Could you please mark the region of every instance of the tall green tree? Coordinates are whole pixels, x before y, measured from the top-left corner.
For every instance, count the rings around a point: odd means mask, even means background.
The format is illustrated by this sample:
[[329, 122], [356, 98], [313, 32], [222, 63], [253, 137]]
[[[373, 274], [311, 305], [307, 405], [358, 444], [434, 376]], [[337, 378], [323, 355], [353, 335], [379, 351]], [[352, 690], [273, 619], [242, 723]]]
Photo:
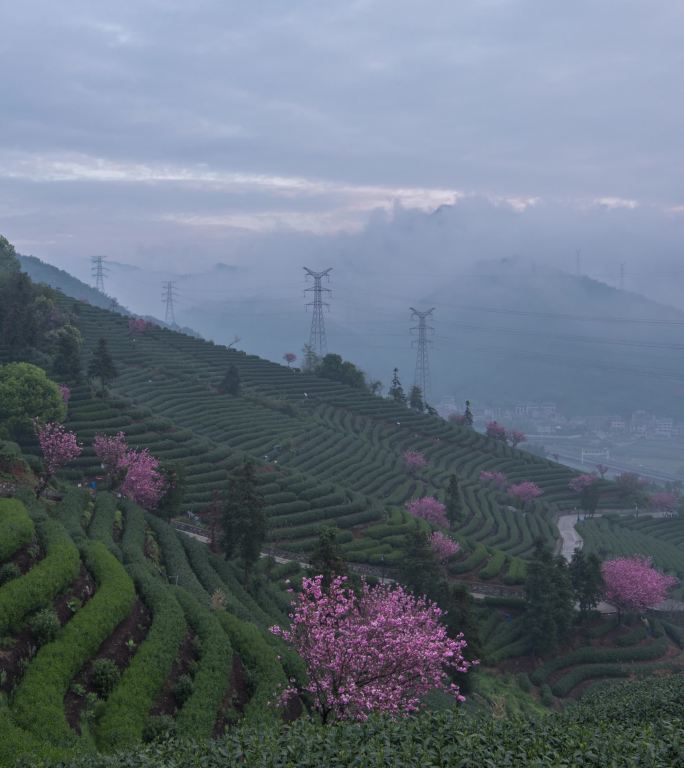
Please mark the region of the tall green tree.
[[254, 466], [250, 461], [245, 461], [241, 468], [230, 478], [222, 515], [223, 538], [222, 543], [226, 560], [237, 552], [243, 562], [245, 582], [248, 585], [254, 564], [258, 561], [267, 531], [267, 520], [265, 510], [265, 501], [258, 488]]
[[429, 594], [443, 579], [442, 569], [437, 560], [429, 541], [428, 535], [416, 520], [414, 526], [406, 536], [405, 555], [399, 567], [399, 581], [405, 585], [416, 595], [422, 595]]
[[348, 575], [348, 565], [337, 539], [337, 529], [325, 526], [320, 530], [317, 543], [311, 555], [309, 572], [311, 576], [323, 575], [323, 588], [327, 591], [333, 577]]
[[597, 606], [601, 599], [604, 587], [603, 578], [601, 568], [601, 561], [595, 553], [585, 554], [583, 550], [579, 548], [574, 551], [569, 567], [573, 590], [575, 599], [579, 605], [581, 619], [585, 619], [591, 610]]
[[76, 384], [81, 380], [81, 352], [82, 338], [79, 330], [71, 324], [66, 324], [57, 333], [55, 357], [53, 363], [53, 375], [63, 383]]
[[465, 400], [464, 424], [469, 427], [472, 427], [474, 423], [474, 419], [473, 414], [471, 408], [471, 404], [470, 400]]
[[218, 389], [221, 394], [227, 394], [238, 397], [241, 393], [241, 381], [238, 368], [233, 364], [231, 364], [226, 371], [222, 380], [219, 385]]
[[340, 355], [331, 353], [326, 355], [320, 360], [315, 369], [315, 372], [318, 376], [342, 383], [355, 388], [362, 389], [366, 388], [366, 382], [364, 373], [352, 363], [348, 361], [344, 361]]
[[528, 563], [525, 587], [526, 608], [525, 623], [533, 651], [537, 654], [543, 654], [555, 649], [567, 634], [572, 623], [573, 613], [573, 593], [569, 570], [563, 557], [554, 558], [550, 550], [540, 541], [536, 544], [532, 560]]
[[446, 515], [449, 522], [452, 527], [464, 518], [464, 505], [463, 496], [458, 477], [456, 474], [452, 474], [449, 480], [445, 496]]
[[425, 410], [425, 404], [423, 399], [423, 395], [422, 391], [420, 387], [415, 384], [411, 389], [409, 399], [409, 406], [413, 409], [422, 412]]
[[161, 468], [161, 472], [165, 479], [165, 491], [156, 508], [155, 513], [167, 520], [177, 516], [180, 512], [183, 498], [185, 491], [185, 467], [180, 461], [172, 464], [162, 464]]
[[393, 375], [390, 387], [388, 391], [388, 397], [396, 402], [403, 404], [406, 404], [407, 399], [400, 381], [398, 368], [393, 368]]
[[108, 385], [117, 378], [118, 373], [109, 351], [106, 339], [100, 338], [88, 366], [88, 376], [91, 380], [96, 379], [100, 380], [101, 392], [104, 395]]
[[7, 437], [22, 439], [32, 435], [34, 431], [33, 420], [37, 419], [42, 422], [62, 421], [66, 415], [66, 407], [58, 386], [48, 379], [44, 370], [28, 363], [9, 363], [0, 367], [0, 433], [5, 432]]

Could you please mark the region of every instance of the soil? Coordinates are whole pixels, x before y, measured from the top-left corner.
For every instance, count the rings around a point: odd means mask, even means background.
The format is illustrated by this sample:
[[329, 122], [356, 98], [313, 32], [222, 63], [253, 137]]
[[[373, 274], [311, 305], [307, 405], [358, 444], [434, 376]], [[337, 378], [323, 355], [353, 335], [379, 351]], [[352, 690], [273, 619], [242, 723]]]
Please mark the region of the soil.
[[[0, 650], [0, 667], [5, 673], [4, 680], [0, 680], [0, 690], [9, 693], [19, 681], [23, 673], [22, 661], [32, 658], [38, 648], [31, 631], [26, 628], [11, 636], [14, 641], [12, 647], [5, 650]], [[96, 590], [96, 583], [82, 563], [79, 575], [66, 591], [54, 600], [53, 605], [62, 627], [74, 616], [67, 604], [73, 599], [79, 599], [82, 605], [87, 602]]]
[[235, 724], [243, 713], [246, 705], [250, 697], [247, 673], [239, 655], [234, 653], [229, 685], [220, 707], [219, 712], [214, 728], [214, 737], [219, 738], [228, 727]]
[[[90, 677], [90, 669], [93, 662], [98, 659], [105, 658], [113, 660], [121, 673], [127, 667], [139, 646], [144, 640], [148, 632], [152, 618], [149, 610], [142, 601], [138, 599], [127, 617], [117, 626], [113, 632], [102, 644], [95, 655], [81, 670], [72, 682], [72, 688], [74, 684], [81, 685], [88, 692], [94, 692]], [[85, 696], [78, 695], [70, 688], [64, 699], [64, 707], [67, 719], [71, 727], [79, 733], [81, 716], [86, 704]], [[128, 644], [128, 640], [133, 640], [133, 644]]]
[[193, 676], [193, 668], [199, 657], [195, 640], [196, 636], [193, 632], [189, 631], [186, 635], [179, 649], [177, 656], [174, 661], [169, 675], [151, 710], [151, 715], [174, 715], [179, 708], [173, 693], [173, 689], [179, 678], [183, 675]]

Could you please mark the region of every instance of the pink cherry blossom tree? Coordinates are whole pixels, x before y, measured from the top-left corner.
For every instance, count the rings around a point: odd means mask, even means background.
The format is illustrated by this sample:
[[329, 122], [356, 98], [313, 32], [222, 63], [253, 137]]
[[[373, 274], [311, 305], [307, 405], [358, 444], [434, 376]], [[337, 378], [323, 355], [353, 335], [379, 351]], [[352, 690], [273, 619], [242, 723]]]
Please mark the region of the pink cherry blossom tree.
[[479, 475], [480, 482], [493, 485], [499, 489], [505, 488], [507, 481], [507, 477], [503, 472], [495, 471], [481, 471]]
[[129, 332], [132, 334], [143, 334], [152, 329], [154, 324], [142, 318], [130, 318], [128, 324]]
[[605, 586], [604, 594], [605, 600], [617, 608], [619, 621], [624, 611], [642, 611], [656, 605], [664, 600], [668, 589], [677, 583], [677, 579], [662, 573], [653, 567], [650, 558], [637, 556], [629, 558], [619, 558], [607, 561], [602, 564], [602, 573]]
[[[450, 682], [450, 671], [465, 673], [472, 665], [462, 656], [467, 644], [461, 633], [452, 640], [441, 622], [442, 611], [435, 603], [407, 594], [401, 587], [377, 586], [371, 588], [363, 581], [359, 596], [348, 586], [345, 577], [334, 577], [327, 593], [322, 588], [323, 577], [319, 575], [311, 579], [305, 578], [291, 614], [291, 629], [273, 626], [270, 631], [281, 637], [297, 651], [307, 667], [309, 682], [304, 688], [310, 694], [324, 723], [331, 719], [364, 721], [374, 711], [401, 716], [418, 710], [423, 695], [434, 689], [446, 691], [458, 701], [464, 700], [457, 685]], [[287, 696], [297, 692], [290, 687], [283, 695]]]
[[507, 432], [504, 426], [499, 424], [496, 420], [486, 423], [486, 435], [491, 438], [497, 440], [503, 441], [505, 442], [507, 438]]
[[439, 531], [434, 531], [429, 538], [430, 545], [437, 558], [440, 562], [444, 562], [460, 550], [459, 544]]
[[81, 454], [82, 450], [78, 443], [75, 433], [67, 430], [63, 425], [55, 422], [49, 422], [36, 428], [43, 459], [43, 472], [36, 490], [36, 497], [40, 496], [45, 490], [50, 480], [56, 472]]
[[581, 493], [586, 488], [597, 482], [598, 478], [592, 474], [582, 474], [572, 479], [568, 484], [569, 489], [576, 493]]
[[423, 453], [416, 451], [406, 450], [402, 455], [405, 469], [411, 474], [414, 474], [427, 466], [427, 461]]
[[60, 393], [65, 404], [68, 404], [71, 396], [71, 392], [70, 388], [66, 385], [60, 384], [59, 387]]
[[523, 508], [535, 499], [544, 494], [537, 484], [531, 481], [525, 481], [521, 483], [510, 485], [507, 489], [507, 493]]
[[297, 357], [295, 353], [290, 352], [286, 352], [283, 356], [283, 358], [286, 362], [288, 366], [289, 367], [290, 367], [292, 363], [296, 361]]
[[404, 506], [411, 516], [421, 518], [434, 525], [440, 526], [448, 528], [448, 520], [446, 514], [446, 508], [444, 504], [434, 497], [424, 497], [419, 499], [407, 502]]
[[526, 435], [522, 431], [518, 430], [506, 430], [506, 438], [512, 447], [516, 447], [527, 440]]
[[667, 491], [660, 491], [651, 494], [647, 500], [650, 508], [657, 511], [663, 511], [669, 514], [673, 514], [677, 509], [679, 502], [679, 497], [675, 493]]
[[596, 470], [599, 474], [602, 479], [606, 477], [605, 476], [609, 469], [606, 465], [600, 463], [596, 465]]
[[158, 504], [166, 489], [167, 482], [160, 468], [160, 462], [145, 449], [137, 451], [128, 447], [123, 433], [119, 432], [114, 436], [97, 435], [93, 442], [94, 451], [101, 461], [109, 483], [112, 488], [117, 488], [121, 494], [148, 509], [153, 509]]

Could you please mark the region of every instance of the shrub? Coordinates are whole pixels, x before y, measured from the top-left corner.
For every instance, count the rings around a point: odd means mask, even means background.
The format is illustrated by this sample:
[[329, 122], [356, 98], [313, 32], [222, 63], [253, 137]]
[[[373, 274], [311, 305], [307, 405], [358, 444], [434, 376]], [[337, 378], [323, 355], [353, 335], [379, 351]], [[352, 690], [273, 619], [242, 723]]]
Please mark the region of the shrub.
[[143, 728], [142, 738], [145, 743], [166, 740], [172, 738], [176, 733], [176, 724], [173, 718], [168, 715], [151, 716]]
[[189, 674], [182, 674], [173, 686], [173, 695], [178, 706], [182, 706], [189, 698], [193, 692], [193, 681]]
[[90, 679], [93, 687], [100, 698], [107, 698], [118, 682], [120, 678], [120, 672], [117, 666], [113, 660], [106, 658], [96, 659], [91, 666]]
[[50, 608], [44, 608], [39, 611], [29, 619], [28, 625], [31, 632], [38, 643], [42, 645], [53, 640], [56, 636], [61, 626], [58, 616], [54, 609]]
[[0, 586], [22, 575], [19, 566], [15, 563], [7, 563], [0, 567]]
[[34, 524], [28, 515], [27, 510], [21, 502], [15, 499], [0, 499], [0, 561], [5, 559], [30, 542], [35, 534]]

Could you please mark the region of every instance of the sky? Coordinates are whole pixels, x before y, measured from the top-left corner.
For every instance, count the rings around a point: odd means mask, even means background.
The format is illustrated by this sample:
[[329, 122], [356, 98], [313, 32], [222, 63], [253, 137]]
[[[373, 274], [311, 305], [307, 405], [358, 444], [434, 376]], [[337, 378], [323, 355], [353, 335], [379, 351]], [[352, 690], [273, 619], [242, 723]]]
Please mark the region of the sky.
[[[114, 2], [26, 0], [0, 5], [0, 229], [18, 248], [86, 277], [93, 253], [152, 271], [156, 277], [203, 270], [218, 262], [252, 268], [263, 279], [296, 269], [298, 285], [305, 256], [316, 269], [343, 252], [354, 269], [370, 266], [379, 276], [392, 264], [399, 275], [417, 262], [439, 275], [453, 264], [517, 253], [575, 268], [578, 249], [584, 271], [616, 279], [623, 262], [634, 287], [643, 287], [647, 273], [651, 292], [678, 303], [671, 276], [678, 275], [684, 220], [684, 103], [682, 93], [684, 6], [679, 0], [576, 0], [568, 4], [539, 0], [346, 0], [264, 0], [254, 3], [219, 0], [118, 0]], [[435, 240], [436, 210], [453, 205], [449, 237]], [[413, 224], [426, 238], [412, 236], [399, 266], [390, 247]]]

